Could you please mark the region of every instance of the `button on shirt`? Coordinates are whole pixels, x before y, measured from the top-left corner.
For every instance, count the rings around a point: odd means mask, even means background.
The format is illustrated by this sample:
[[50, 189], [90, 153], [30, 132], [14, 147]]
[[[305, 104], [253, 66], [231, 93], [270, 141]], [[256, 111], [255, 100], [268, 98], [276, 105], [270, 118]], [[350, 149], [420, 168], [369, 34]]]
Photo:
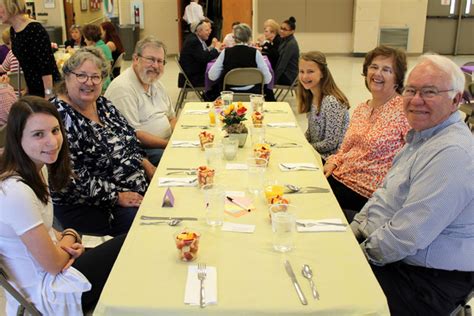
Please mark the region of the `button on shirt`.
[[145, 91], [131, 66], [120, 75], [120, 76], [113, 80], [106, 92], [105, 95], [119, 110], [125, 117], [131, 126], [138, 130], [142, 130], [162, 138], [167, 139], [171, 136], [172, 130], [169, 120], [175, 117], [175, 113], [170, 100], [161, 82], [157, 81], [149, 87], [149, 91]]
[[350, 224], [354, 232], [367, 238], [360, 246], [373, 264], [382, 265], [400, 260], [412, 265], [447, 270], [474, 271], [474, 140], [469, 130], [462, 121], [457, 111], [444, 122], [432, 128], [419, 132], [412, 130], [407, 134], [407, 143], [402, 151], [395, 157], [393, 165], [382, 185]]

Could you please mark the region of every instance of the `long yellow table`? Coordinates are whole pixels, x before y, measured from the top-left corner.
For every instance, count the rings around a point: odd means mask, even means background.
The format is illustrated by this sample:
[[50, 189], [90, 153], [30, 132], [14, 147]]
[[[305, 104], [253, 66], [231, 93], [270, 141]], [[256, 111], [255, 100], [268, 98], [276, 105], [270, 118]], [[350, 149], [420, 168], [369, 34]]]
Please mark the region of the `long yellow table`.
[[[272, 247], [272, 235], [267, 208], [263, 198], [255, 199], [256, 210], [239, 218], [225, 215], [224, 221], [257, 225], [253, 234], [225, 232], [205, 224], [203, 195], [197, 187], [178, 187], [172, 188], [176, 200], [174, 208], [162, 208], [161, 203], [166, 188], [158, 187], [158, 178], [165, 175], [167, 167], [193, 167], [205, 164], [204, 152], [197, 148], [173, 148], [169, 146], [166, 150], [102, 294], [94, 315], [286, 315], [309, 314], [334, 315], [389, 315], [385, 297], [357, 243], [350, 230], [341, 232], [297, 233], [295, 248], [290, 252], [283, 254], [274, 251]], [[306, 142], [300, 128], [267, 128], [266, 139], [270, 142], [297, 142], [303, 146], [295, 148], [273, 148], [266, 178], [299, 185], [313, 185], [330, 188], [322, 171], [281, 172], [276, 165], [281, 162], [312, 162], [318, 164], [318, 158], [311, 146]], [[202, 308], [183, 304], [188, 265], [198, 262], [217, 267], [218, 304]], [[297, 207], [297, 217], [309, 219], [345, 218], [332, 192], [317, 194], [289, 194], [290, 202]], [[200, 247], [197, 261], [193, 263], [180, 262], [172, 235], [184, 227], [188, 227], [201, 233]], [[197, 140], [200, 129], [182, 129], [181, 125], [209, 124], [209, 116], [185, 114], [188, 109], [205, 109], [205, 103], [188, 103], [184, 109], [171, 140]], [[193, 216], [201, 218], [198, 222], [184, 221], [180, 227], [139, 225], [141, 215], [174, 216]], [[265, 103], [265, 109], [283, 110], [287, 113], [266, 113], [264, 122], [286, 122], [295, 120], [288, 103]], [[305, 307], [300, 303], [283, 264], [286, 259], [290, 260], [309, 303]], [[244, 191], [246, 186], [246, 171], [225, 171], [224, 179], [229, 190]], [[308, 264], [312, 267], [315, 283], [320, 295], [319, 302], [312, 299], [308, 281], [300, 273], [302, 264]], [[240, 150], [234, 162], [245, 162], [251, 146], [250, 135], [245, 147]]]

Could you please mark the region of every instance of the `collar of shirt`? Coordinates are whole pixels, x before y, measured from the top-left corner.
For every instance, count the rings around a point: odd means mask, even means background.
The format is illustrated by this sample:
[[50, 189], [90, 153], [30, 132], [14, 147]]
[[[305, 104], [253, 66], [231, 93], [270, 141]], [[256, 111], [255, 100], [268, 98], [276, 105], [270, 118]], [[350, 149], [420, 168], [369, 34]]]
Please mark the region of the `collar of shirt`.
[[453, 124], [462, 119], [458, 111], [456, 111], [449, 116], [446, 120], [439, 124], [431, 128], [424, 130], [420, 131], [416, 131], [412, 129], [407, 133], [406, 140], [407, 143], [416, 143], [430, 138], [434, 135], [448, 126]]
[[203, 47], [203, 50], [207, 50], [208, 52], [209, 48], [205, 42], [206, 41], [203, 41], [200, 37], [196, 35], [198, 39], [201, 43]]

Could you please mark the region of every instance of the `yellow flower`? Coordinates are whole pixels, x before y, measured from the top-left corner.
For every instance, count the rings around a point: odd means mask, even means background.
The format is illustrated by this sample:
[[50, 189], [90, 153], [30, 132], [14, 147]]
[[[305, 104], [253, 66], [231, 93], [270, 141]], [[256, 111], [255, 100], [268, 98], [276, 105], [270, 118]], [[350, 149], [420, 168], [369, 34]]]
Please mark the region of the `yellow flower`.
[[228, 109], [230, 110], [229, 113], [235, 109], [235, 107], [233, 103], [229, 105]]
[[224, 116], [225, 116], [229, 115], [231, 111], [230, 106], [223, 111]]

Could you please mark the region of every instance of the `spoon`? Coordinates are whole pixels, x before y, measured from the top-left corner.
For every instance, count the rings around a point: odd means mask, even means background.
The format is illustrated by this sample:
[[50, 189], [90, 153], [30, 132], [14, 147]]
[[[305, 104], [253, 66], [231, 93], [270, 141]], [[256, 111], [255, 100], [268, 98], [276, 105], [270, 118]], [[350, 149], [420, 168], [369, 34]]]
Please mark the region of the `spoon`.
[[313, 298], [319, 300], [319, 294], [312, 279], [313, 275], [311, 268], [306, 264], [304, 264], [302, 270], [302, 274], [305, 278], [309, 280], [310, 285], [312, 293]]
[[329, 192], [329, 189], [313, 186], [300, 187], [295, 185], [289, 184], [285, 184], [285, 188], [286, 186], [290, 191], [290, 193], [296, 193], [300, 192], [304, 189], [306, 188], [310, 189], [314, 189], [313, 190], [309, 192]]
[[170, 221], [166, 221], [148, 222], [141, 222], [140, 225], [156, 225], [164, 223], [166, 223], [170, 226], [176, 226], [180, 224], [182, 220], [180, 219], [173, 219]]

